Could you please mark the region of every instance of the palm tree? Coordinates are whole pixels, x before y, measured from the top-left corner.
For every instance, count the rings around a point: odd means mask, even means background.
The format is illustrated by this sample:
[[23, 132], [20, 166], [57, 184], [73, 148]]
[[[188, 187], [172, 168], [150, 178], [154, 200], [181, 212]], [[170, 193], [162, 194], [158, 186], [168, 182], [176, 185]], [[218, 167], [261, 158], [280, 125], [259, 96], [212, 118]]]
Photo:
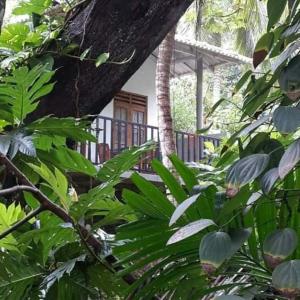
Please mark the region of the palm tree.
[[170, 81], [171, 65], [174, 46], [175, 34], [175, 27], [165, 38], [161, 44], [159, 48], [156, 73], [156, 88], [158, 111], [158, 122], [160, 142], [160, 146], [162, 157], [163, 164], [167, 167], [171, 167], [171, 164], [168, 158], [169, 155], [176, 152], [175, 142], [173, 128], [173, 123], [171, 114], [170, 95]]

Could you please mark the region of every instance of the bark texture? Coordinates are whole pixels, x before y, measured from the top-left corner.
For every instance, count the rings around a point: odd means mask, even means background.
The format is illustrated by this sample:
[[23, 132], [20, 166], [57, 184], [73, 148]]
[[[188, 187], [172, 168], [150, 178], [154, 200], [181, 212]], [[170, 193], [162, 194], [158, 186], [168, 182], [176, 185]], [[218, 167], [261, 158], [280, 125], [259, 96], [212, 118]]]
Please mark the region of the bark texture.
[[57, 83], [54, 91], [49, 97], [42, 101], [38, 110], [34, 117], [50, 114], [54, 114], [58, 116], [80, 116], [88, 114], [98, 114], [110, 102], [112, 98], [122, 87], [126, 82], [137, 70], [160, 43], [166, 35], [174, 26], [189, 6], [194, 0], [87, 0], [74, 16], [69, 21], [66, 27], [64, 35], [70, 41], [77, 43], [83, 51], [92, 46], [92, 57], [97, 57], [100, 53], [110, 52], [110, 61], [122, 61], [129, 58], [134, 52], [134, 56], [130, 62], [122, 65], [106, 64], [97, 69], [92, 62], [82, 62], [64, 57], [60, 58], [56, 61], [57, 72], [56, 79]]
[[1, 32], [1, 31], [4, 19], [6, 4], [6, 0], [0, 0], [0, 34]]
[[157, 59], [156, 82], [156, 88], [158, 111], [158, 122], [160, 142], [160, 147], [162, 155], [162, 161], [165, 166], [171, 169], [171, 163], [168, 158], [168, 154], [169, 155], [176, 152], [175, 141], [174, 137], [173, 124], [171, 113], [170, 96], [170, 75], [173, 51], [174, 47], [175, 37], [175, 28], [166, 36], [159, 48], [158, 61]]

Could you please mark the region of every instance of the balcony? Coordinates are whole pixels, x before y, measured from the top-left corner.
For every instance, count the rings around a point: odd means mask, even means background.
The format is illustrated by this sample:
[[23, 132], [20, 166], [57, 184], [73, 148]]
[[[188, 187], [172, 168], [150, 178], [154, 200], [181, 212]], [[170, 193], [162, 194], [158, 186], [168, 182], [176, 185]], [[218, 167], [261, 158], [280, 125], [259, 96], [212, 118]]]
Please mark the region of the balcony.
[[[99, 165], [103, 163], [119, 153], [128, 147], [141, 145], [147, 141], [151, 140], [159, 142], [159, 132], [157, 127], [114, 119], [108, 117], [98, 116], [92, 124], [90, 131], [97, 139], [96, 143], [90, 142], [78, 144], [77, 149], [82, 154], [94, 164]], [[178, 157], [185, 162], [192, 162], [201, 160], [205, 158], [204, 143], [208, 141], [212, 143], [215, 147], [219, 146], [220, 142], [217, 138], [176, 131], [175, 133], [177, 153]], [[146, 173], [151, 173], [151, 160], [155, 158], [161, 159], [161, 155], [159, 147], [157, 149], [147, 154], [136, 168], [139, 172]]]

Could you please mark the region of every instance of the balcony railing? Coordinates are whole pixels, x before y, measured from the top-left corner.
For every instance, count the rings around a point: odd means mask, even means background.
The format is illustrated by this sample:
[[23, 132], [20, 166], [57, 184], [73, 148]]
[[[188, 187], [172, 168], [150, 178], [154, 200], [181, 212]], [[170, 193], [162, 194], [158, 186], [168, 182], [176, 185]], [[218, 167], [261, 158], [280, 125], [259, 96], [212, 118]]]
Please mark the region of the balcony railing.
[[[92, 124], [90, 131], [96, 137], [97, 141], [96, 143], [90, 142], [82, 143], [77, 146], [79, 151], [94, 164], [97, 165], [101, 164], [118, 154], [123, 150], [128, 148], [128, 147], [141, 145], [147, 141], [151, 140], [159, 142], [159, 131], [157, 127], [114, 119], [108, 117], [98, 116]], [[178, 157], [184, 161], [187, 162], [199, 161], [205, 158], [204, 145], [206, 141], [212, 142], [215, 147], [219, 146], [220, 140], [216, 138], [188, 133], [179, 131], [175, 131], [177, 153]], [[146, 155], [137, 168], [140, 172], [151, 172], [151, 168], [150, 163], [153, 158], [161, 159], [160, 149], [159, 148]]]

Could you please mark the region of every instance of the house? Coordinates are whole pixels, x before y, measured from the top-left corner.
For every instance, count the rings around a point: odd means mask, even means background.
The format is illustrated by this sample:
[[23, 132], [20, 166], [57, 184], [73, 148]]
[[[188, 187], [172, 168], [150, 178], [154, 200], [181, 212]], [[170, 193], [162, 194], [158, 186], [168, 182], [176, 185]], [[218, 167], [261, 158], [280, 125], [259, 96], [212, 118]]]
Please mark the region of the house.
[[[156, 102], [155, 79], [157, 53], [157, 49], [144, 63], [140, 68], [128, 81], [114, 98], [103, 110], [94, 122], [91, 129], [97, 138], [97, 144], [91, 143], [80, 146], [80, 151], [90, 160], [95, 164], [99, 165], [129, 146], [142, 144], [148, 140], [152, 140], [159, 141], [158, 126], [158, 115]], [[192, 40], [188, 40], [177, 36], [173, 58], [173, 66], [172, 75], [177, 77], [191, 73], [196, 71], [196, 55], [201, 56], [203, 63], [203, 67], [213, 71], [218, 67], [227, 64], [251, 64], [251, 59], [209, 44], [205, 42], [200, 42]], [[180, 158], [186, 162], [198, 161], [204, 157], [203, 148], [204, 141], [211, 141], [215, 146], [219, 146], [219, 139], [211, 136], [201, 136], [193, 133], [181, 132], [175, 132], [177, 151]], [[145, 163], [142, 167], [142, 172], [149, 172], [149, 164]], [[151, 157], [159, 157], [159, 148]]]

